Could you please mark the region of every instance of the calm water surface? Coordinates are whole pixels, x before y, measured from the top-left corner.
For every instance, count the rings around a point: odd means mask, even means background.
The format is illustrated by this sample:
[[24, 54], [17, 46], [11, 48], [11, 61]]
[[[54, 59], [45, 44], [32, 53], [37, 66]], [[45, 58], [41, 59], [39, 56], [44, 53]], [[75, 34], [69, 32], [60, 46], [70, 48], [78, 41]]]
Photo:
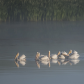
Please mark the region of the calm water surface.
[[[57, 84], [83, 84], [84, 82], [84, 38], [84, 22], [82, 21], [78, 22], [37, 22], [19, 23], [1, 23], [0, 26], [0, 84], [16, 84], [14, 83], [23, 84], [38, 84], [36, 83], [45, 84], [52, 84], [50, 83]], [[51, 54], [57, 54], [59, 50], [69, 52], [70, 49], [75, 50], [80, 54], [80, 58], [77, 60], [52, 60], [49, 62], [35, 62], [35, 56], [37, 51], [38, 51], [42, 54], [43, 54], [47, 55], [49, 50], [51, 51]], [[14, 60], [14, 58], [17, 53], [18, 52], [21, 54], [19, 55], [25, 54], [27, 59], [26, 62], [19, 62], [15, 63]]]

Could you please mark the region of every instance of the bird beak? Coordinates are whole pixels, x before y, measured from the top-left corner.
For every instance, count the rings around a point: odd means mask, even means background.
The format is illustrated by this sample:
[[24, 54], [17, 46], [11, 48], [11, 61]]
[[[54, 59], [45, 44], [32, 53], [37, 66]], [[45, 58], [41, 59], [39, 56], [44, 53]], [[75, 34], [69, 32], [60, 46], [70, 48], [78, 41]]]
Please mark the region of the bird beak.
[[57, 56], [60, 55], [60, 50], [57, 55]]
[[50, 59], [50, 52], [49, 50], [48, 56]]
[[68, 55], [72, 53], [72, 50], [70, 50], [68, 54]]
[[19, 53], [16, 54], [18, 55], [16, 55], [14, 61], [19, 55]]

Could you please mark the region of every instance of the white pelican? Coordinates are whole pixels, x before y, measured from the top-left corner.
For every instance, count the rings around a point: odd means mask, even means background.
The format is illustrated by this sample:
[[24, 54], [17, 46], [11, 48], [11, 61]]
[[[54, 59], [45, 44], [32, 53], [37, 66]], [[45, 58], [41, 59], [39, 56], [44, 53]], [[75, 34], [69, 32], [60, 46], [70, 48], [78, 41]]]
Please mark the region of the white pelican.
[[[52, 59], [57, 59], [58, 57], [59, 54], [60, 56], [60, 52], [59, 50], [58, 54], [53, 54], [49, 57]], [[50, 51], [49, 50], [49, 52], [50, 52]]]
[[79, 57], [79, 55], [77, 51], [74, 51], [74, 52], [70, 54], [68, 58], [71, 59], [78, 59]]
[[17, 61], [26, 61], [26, 56], [24, 54], [18, 58], [19, 54], [18, 52], [17, 55], [16, 55], [14, 60]]
[[41, 60], [49, 60], [50, 58], [50, 50], [47, 57], [47, 55], [40, 55], [40, 53], [38, 51], [35, 58], [35, 60], [43, 61]]
[[62, 51], [61, 54], [65, 55], [69, 55], [64, 51]]
[[63, 55], [59, 55], [59, 57], [57, 58], [61, 59], [65, 59], [65, 56]]
[[[71, 52], [72, 54], [72, 50], [70, 50], [68, 54], [64, 51], [65, 52], [61, 52], [61, 53], [58, 57], [59, 59], [63, 59], [67, 58], [67, 55], [68, 57]], [[60, 51], [59, 50], [59, 52], [60, 52]]]

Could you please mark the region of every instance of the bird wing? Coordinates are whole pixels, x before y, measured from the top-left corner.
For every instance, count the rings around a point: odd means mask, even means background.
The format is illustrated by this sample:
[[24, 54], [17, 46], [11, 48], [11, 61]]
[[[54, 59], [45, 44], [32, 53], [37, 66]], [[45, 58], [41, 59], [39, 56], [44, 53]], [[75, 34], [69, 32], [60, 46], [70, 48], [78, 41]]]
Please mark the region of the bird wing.
[[47, 60], [49, 58], [47, 56], [43, 56], [42, 58], [41, 56], [41, 60]]
[[21, 59], [19, 60], [24, 59], [27, 57], [23, 54], [20, 58]]

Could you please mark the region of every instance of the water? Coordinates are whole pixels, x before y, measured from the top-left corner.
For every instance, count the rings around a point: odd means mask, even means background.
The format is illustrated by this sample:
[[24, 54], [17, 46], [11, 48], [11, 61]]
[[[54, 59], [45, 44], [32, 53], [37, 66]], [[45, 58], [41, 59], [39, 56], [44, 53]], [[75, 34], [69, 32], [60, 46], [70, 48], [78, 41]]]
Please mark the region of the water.
[[[84, 75], [84, 53], [84, 38], [83, 40], [84, 35], [83, 30], [84, 32], [84, 26], [83, 21], [79, 21], [81, 22], [37, 22], [19, 23], [1, 23], [0, 26], [0, 83], [3, 84], [13, 84], [17, 83], [20, 84], [27, 83], [31, 84], [35, 83], [36, 84], [38, 83], [43, 84], [43, 83], [50, 84], [52, 83], [57, 84], [55, 83], [62, 84], [75, 84], [84, 83], [84, 79], [83, 81]], [[61, 60], [52, 60], [49, 62], [35, 62], [35, 56], [37, 51], [38, 51], [42, 54], [43, 54], [47, 55], [49, 50], [51, 51], [51, 54], [57, 54], [59, 50], [69, 52], [70, 49], [75, 50], [80, 54], [80, 56], [79, 60], [65, 60], [67, 61]], [[17, 53], [18, 52], [21, 54], [19, 55], [25, 54], [27, 58], [26, 62], [20, 62], [16, 63], [14, 62], [14, 58]]]

